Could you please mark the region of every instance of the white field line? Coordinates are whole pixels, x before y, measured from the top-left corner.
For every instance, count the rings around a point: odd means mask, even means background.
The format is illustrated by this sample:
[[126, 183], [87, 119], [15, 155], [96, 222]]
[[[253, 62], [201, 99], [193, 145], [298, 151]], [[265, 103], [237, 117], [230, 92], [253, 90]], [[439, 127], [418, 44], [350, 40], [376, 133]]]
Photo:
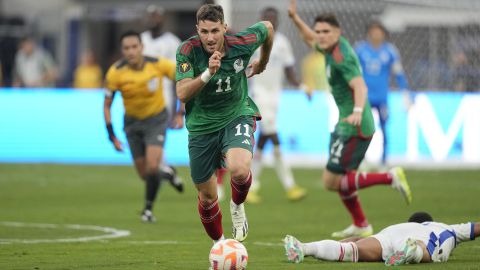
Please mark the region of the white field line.
[[130, 235], [130, 231], [126, 230], [121, 230], [113, 228], [91, 225], [67, 224], [53, 224], [31, 223], [17, 222], [5, 221], [1, 221], [0, 226], [8, 227], [25, 228], [32, 228], [55, 229], [85, 230], [96, 231], [100, 231], [106, 234], [101, 235], [70, 238], [46, 239], [0, 239], [0, 244], [19, 243], [29, 244], [44, 243], [58, 243], [79, 242], [83, 242], [114, 238], [125, 237]]
[[[60, 243], [79, 242], [98, 241], [104, 243], [113, 243], [106, 239], [110, 239], [129, 236], [130, 232], [127, 230], [121, 230], [113, 228], [93, 225], [65, 224], [53, 224], [31, 223], [4, 221], [0, 221], [0, 226], [8, 227], [25, 228], [57, 229], [85, 230], [98, 231], [106, 233], [102, 235], [71, 238], [45, 239], [5, 239], [0, 238], [0, 245], [19, 243], [26, 244], [49, 243]], [[115, 243], [122, 243], [138, 245], [190, 245], [196, 243], [189, 241], [163, 240], [158, 240], [154, 241], [150, 240], [140, 241], [130, 240], [132, 241], [115, 241]], [[284, 245], [279, 241], [278, 243], [264, 242], [253, 242], [252, 245], [271, 247], [278, 247]]]

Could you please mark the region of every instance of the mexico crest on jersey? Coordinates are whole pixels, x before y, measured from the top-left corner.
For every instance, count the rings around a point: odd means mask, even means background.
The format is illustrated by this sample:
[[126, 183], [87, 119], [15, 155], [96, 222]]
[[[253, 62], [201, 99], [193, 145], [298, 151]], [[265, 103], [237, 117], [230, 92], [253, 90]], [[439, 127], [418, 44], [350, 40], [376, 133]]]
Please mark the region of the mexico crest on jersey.
[[185, 63], [181, 63], [179, 66], [179, 71], [180, 73], [184, 73], [188, 72], [191, 68], [191, 65], [187, 62], [183, 62]]
[[237, 73], [243, 70], [244, 66], [243, 65], [243, 60], [239, 58], [237, 59], [236, 59], [233, 65], [234, 68], [236, 73]]

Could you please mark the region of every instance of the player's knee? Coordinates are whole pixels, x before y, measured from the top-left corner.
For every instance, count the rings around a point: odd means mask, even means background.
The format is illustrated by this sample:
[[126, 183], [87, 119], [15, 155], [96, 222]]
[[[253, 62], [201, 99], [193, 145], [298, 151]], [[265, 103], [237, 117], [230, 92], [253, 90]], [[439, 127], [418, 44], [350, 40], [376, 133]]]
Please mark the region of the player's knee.
[[231, 176], [234, 181], [239, 182], [246, 180], [249, 175], [250, 171], [250, 167], [248, 163], [239, 163], [241, 164], [237, 164], [230, 166], [229, 171], [230, 169]]
[[201, 192], [203, 191], [199, 192], [199, 202], [204, 206], [209, 206], [213, 204], [217, 199], [217, 194], [212, 192]]
[[325, 189], [329, 191], [337, 191], [339, 190], [337, 186], [332, 184], [333, 183], [325, 182], [323, 183], [324, 189]]
[[159, 173], [159, 165], [157, 164], [147, 164], [145, 172], [146, 175]]
[[323, 186], [325, 190], [332, 191], [339, 191], [339, 183], [332, 178], [324, 175], [323, 178]]

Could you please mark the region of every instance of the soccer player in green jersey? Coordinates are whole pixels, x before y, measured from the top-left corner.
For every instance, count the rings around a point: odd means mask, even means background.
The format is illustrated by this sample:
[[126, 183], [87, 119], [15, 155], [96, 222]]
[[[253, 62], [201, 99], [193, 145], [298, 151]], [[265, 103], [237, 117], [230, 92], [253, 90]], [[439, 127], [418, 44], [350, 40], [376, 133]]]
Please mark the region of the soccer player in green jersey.
[[339, 110], [339, 121], [331, 135], [329, 160], [323, 174], [323, 181], [325, 188], [331, 191], [338, 192], [345, 206], [352, 216], [353, 224], [341, 231], [332, 233], [333, 237], [344, 238], [354, 236], [367, 236], [373, 233], [372, 227], [368, 222], [361, 207], [356, 190], [375, 185], [390, 185], [405, 197], [407, 204], [411, 202], [412, 196], [403, 169], [396, 167], [386, 173], [361, 173], [356, 171], [364, 157], [374, 132], [374, 124], [370, 106], [367, 99], [367, 88], [362, 76], [362, 72], [357, 56], [349, 43], [341, 34], [340, 26], [335, 16], [331, 14], [320, 15], [315, 20], [314, 28], [312, 30], [298, 15], [296, 9], [296, 0], [291, 0], [288, 12], [295, 25], [299, 29], [301, 36], [307, 44], [325, 55], [327, 77], [332, 90], [332, 94]]
[[[267, 65], [273, 41], [273, 26], [269, 21], [259, 22], [234, 35], [227, 34], [227, 26], [224, 20], [223, 9], [220, 5], [207, 4], [200, 7], [196, 14], [198, 35], [191, 37], [179, 46], [176, 57], [177, 65], [177, 97], [186, 104], [186, 126], [189, 132], [189, 154], [192, 179], [198, 191], [198, 209], [202, 223], [208, 235], [215, 241], [224, 238], [221, 221], [222, 214], [218, 204], [215, 170], [223, 165], [230, 171], [231, 179], [232, 198], [230, 205], [233, 227], [233, 238], [241, 242], [247, 237], [248, 225], [243, 203], [247, 195], [252, 179], [250, 168], [253, 153], [255, 121], [261, 117], [258, 108], [248, 95], [247, 80], [247, 69], [249, 77], [262, 72]], [[247, 66], [253, 53], [262, 45], [260, 58]]]

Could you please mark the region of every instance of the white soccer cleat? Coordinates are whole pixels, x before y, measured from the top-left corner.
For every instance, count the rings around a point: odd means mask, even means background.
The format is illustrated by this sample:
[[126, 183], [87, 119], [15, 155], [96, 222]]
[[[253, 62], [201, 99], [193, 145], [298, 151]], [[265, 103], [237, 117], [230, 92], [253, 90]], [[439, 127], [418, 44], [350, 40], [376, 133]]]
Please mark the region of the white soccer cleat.
[[412, 199], [412, 193], [405, 174], [404, 170], [400, 167], [393, 167], [389, 172], [392, 176], [392, 182], [391, 187], [398, 191], [399, 191], [404, 198], [407, 204], [407, 205], [411, 203]]
[[234, 239], [240, 242], [244, 241], [246, 238], [248, 234], [248, 224], [244, 208], [244, 204], [237, 205], [232, 201], [230, 201], [230, 210], [232, 221], [232, 234]]
[[419, 254], [416, 249], [420, 249], [415, 239], [408, 238], [404, 247], [402, 251], [397, 251], [389, 255], [385, 261], [385, 265], [390, 266], [396, 266], [406, 264], [414, 263], [418, 263], [421, 261], [423, 252]]
[[332, 237], [338, 238], [359, 237], [367, 237], [372, 235], [373, 233], [373, 229], [371, 225], [369, 224], [368, 226], [364, 227], [359, 227], [353, 224], [341, 231], [339, 231], [332, 233]]
[[303, 261], [304, 257], [304, 253], [301, 246], [301, 242], [296, 239], [295, 237], [288, 235], [287, 234], [283, 241], [284, 243], [284, 247], [285, 249], [288, 262], [295, 263], [299, 263]]
[[142, 213], [141, 218], [142, 221], [148, 223], [152, 223], [156, 222], [156, 219], [153, 215], [152, 211], [148, 210], [144, 210]]

